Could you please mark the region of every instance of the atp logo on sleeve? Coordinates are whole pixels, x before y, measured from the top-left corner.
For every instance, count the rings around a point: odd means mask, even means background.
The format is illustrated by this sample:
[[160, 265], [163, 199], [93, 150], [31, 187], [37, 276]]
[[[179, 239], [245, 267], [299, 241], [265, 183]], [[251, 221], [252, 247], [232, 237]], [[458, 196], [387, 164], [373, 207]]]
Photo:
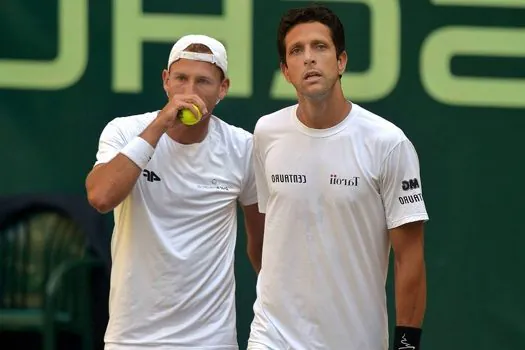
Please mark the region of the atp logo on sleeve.
[[405, 191], [416, 189], [420, 187], [419, 182], [417, 178], [413, 178], [415, 179], [411, 179], [402, 181], [402, 189]]

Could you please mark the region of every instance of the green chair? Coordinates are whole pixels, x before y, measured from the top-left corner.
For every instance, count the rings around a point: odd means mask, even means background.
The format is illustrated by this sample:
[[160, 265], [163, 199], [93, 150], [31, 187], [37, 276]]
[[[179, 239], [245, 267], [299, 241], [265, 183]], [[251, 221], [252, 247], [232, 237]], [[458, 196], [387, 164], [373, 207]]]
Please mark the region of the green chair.
[[93, 350], [93, 342], [91, 309], [91, 285], [90, 281], [92, 269], [103, 266], [101, 261], [88, 257], [86, 250], [85, 235], [68, 215], [58, 209], [46, 206], [33, 206], [19, 212], [0, 223], [0, 327], [1, 331], [26, 332], [39, 332], [42, 336], [44, 350], [55, 350], [59, 331], [67, 331], [80, 336], [83, 350]]

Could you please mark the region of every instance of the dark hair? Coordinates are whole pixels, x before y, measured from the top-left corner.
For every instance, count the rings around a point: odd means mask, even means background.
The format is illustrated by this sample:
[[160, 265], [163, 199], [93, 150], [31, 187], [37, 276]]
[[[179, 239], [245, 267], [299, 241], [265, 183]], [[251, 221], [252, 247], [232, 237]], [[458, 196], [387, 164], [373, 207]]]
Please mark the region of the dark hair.
[[303, 23], [319, 22], [325, 25], [330, 29], [332, 38], [336, 51], [337, 58], [345, 49], [345, 38], [343, 25], [337, 15], [328, 8], [320, 5], [310, 5], [310, 6], [298, 8], [294, 8], [287, 11], [282, 17], [278, 28], [277, 41], [279, 57], [281, 63], [286, 63], [286, 55], [285, 38], [287, 34], [295, 25]]

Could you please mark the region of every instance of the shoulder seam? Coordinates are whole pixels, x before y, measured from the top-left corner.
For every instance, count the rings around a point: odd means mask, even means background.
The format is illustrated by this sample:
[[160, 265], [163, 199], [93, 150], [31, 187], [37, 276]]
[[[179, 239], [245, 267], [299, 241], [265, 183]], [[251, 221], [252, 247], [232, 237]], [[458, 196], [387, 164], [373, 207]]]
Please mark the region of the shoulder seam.
[[409, 141], [407, 137], [406, 136], [401, 140], [399, 141], [389, 150], [384, 158], [381, 163], [380, 166], [379, 171], [380, 169], [380, 173], [382, 173], [382, 171], [384, 164], [394, 150], [398, 147], [404, 142]]

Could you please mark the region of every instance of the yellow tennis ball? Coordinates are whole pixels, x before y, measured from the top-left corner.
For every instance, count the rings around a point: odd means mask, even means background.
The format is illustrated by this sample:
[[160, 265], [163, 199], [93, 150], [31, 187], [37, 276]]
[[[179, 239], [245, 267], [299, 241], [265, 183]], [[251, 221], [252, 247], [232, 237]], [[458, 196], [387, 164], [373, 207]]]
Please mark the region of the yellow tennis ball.
[[201, 120], [202, 116], [202, 115], [199, 109], [196, 105], [192, 106], [197, 110], [198, 114], [197, 116], [189, 109], [182, 109], [179, 113], [179, 117], [182, 123], [189, 126], [193, 125], [197, 123]]

